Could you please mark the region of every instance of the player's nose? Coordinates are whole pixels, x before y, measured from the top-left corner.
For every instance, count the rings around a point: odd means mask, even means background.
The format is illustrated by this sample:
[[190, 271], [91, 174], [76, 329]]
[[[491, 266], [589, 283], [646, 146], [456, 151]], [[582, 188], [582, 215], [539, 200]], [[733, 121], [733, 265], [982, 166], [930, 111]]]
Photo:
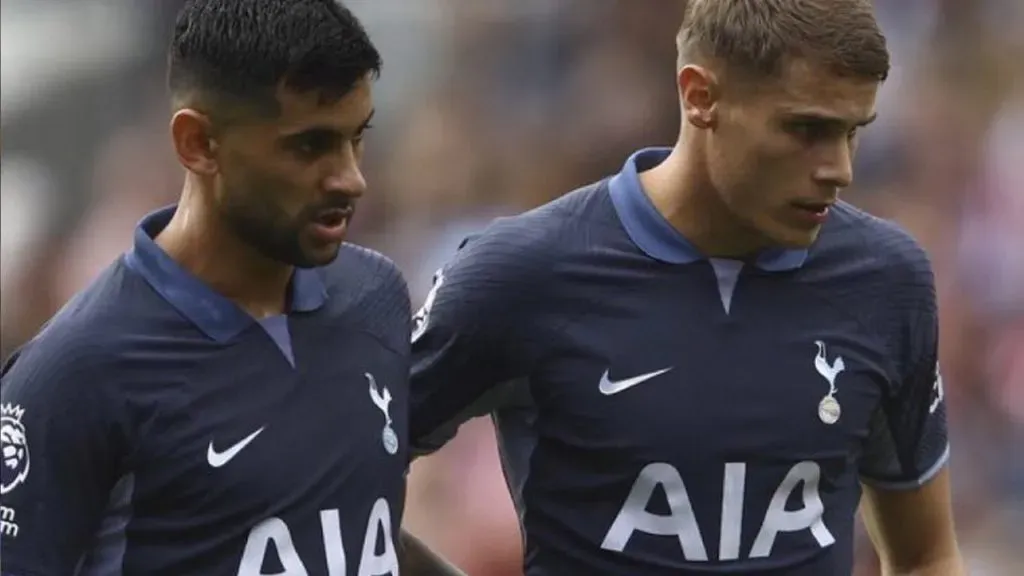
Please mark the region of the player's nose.
[[355, 157], [351, 156], [339, 161], [333, 165], [323, 181], [323, 186], [326, 192], [331, 193], [357, 197], [363, 195], [367, 188], [366, 180]]
[[843, 142], [832, 147], [822, 158], [815, 171], [814, 178], [820, 184], [827, 187], [844, 188], [850, 186], [853, 180], [853, 150], [848, 142]]

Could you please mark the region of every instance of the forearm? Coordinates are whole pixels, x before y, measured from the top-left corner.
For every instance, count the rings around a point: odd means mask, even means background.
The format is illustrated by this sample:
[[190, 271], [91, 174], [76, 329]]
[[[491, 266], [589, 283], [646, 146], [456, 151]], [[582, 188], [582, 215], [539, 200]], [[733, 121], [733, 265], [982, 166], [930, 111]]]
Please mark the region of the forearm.
[[957, 554], [952, 557], [935, 561], [909, 568], [895, 568], [887, 565], [883, 562], [882, 576], [966, 576], [967, 573], [964, 567], [962, 560]]
[[400, 567], [404, 576], [466, 576], [462, 571], [432, 551], [421, 541], [413, 535], [403, 529], [400, 534], [401, 544]]
[[966, 574], [956, 537], [952, 514], [948, 470], [944, 469], [930, 481], [913, 490], [881, 490], [865, 484], [862, 510], [865, 526], [879, 556], [884, 576], [962, 576]]

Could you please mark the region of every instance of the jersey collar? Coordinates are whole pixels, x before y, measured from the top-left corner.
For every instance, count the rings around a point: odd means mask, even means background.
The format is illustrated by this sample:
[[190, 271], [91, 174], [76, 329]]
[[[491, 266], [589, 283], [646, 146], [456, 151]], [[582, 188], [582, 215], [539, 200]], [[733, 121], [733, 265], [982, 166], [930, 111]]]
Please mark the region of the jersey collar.
[[[705, 259], [704, 255], [666, 220], [656, 208], [641, 186], [638, 173], [656, 166], [666, 159], [671, 152], [671, 148], [646, 148], [636, 152], [629, 157], [621, 171], [609, 180], [609, 192], [616, 211], [627, 233], [636, 246], [652, 258], [672, 264], [686, 264]], [[807, 257], [807, 250], [774, 249], [763, 252], [756, 260], [755, 265], [765, 271], [780, 271], [793, 270], [802, 266]]]
[[[169, 222], [175, 211], [175, 205], [151, 213], [142, 219], [134, 231], [134, 246], [127, 256], [128, 265], [143, 276], [148, 283], [166, 300], [209, 337], [219, 341], [229, 340], [254, 323], [255, 319], [230, 300], [216, 292], [206, 284], [183, 268], [155, 243], [154, 238]], [[291, 283], [290, 311], [307, 312], [318, 309], [326, 301], [327, 295], [323, 281], [316, 269], [304, 269], [296, 268]]]

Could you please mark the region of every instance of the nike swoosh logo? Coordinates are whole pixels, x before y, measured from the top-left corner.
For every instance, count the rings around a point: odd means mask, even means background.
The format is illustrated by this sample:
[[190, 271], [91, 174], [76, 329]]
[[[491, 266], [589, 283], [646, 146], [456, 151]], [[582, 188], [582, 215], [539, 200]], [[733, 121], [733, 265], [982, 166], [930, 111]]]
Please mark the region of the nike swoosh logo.
[[225, 465], [231, 460], [258, 436], [262, 432], [264, 428], [262, 427], [226, 450], [222, 452], [217, 452], [214, 447], [212, 440], [208, 446], [207, 457], [208, 463], [211, 467], [218, 468]]
[[653, 378], [669, 372], [672, 368], [671, 367], [627, 379], [615, 381], [609, 380], [609, 372], [607, 369], [602, 377], [599, 385], [599, 389], [601, 393], [607, 396], [614, 395]]

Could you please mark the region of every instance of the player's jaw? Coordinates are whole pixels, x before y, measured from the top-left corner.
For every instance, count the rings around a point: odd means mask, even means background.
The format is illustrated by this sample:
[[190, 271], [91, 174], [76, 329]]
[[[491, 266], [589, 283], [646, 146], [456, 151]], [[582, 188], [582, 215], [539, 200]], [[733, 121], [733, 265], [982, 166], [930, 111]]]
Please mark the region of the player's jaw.
[[836, 201], [837, 192], [834, 188], [831, 193], [810, 193], [799, 195], [787, 195], [770, 201], [771, 195], [763, 196], [760, 202], [749, 202], [738, 209], [735, 214], [746, 223], [746, 228], [756, 234], [758, 244], [763, 248], [805, 249], [815, 242], [822, 227], [828, 219]]
[[283, 264], [303, 268], [312, 268], [329, 264], [337, 256], [346, 234], [349, 221], [355, 210], [355, 195], [335, 193], [318, 201], [297, 206], [291, 203], [282, 203], [280, 198], [299, 196], [295, 187], [282, 186], [278, 181], [270, 184], [265, 181], [248, 180], [243, 187], [229, 187], [233, 191], [226, 194], [221, 210], [226, 222], [241, 240], [265, 257]]
[[765, 236], [776, 246], [786, 248], [805, 248], [810, 246], [816, 239], [822, 227], [827, 220], [835, 202], [834, 198], [822, 199], [811, 197], [789, 200], [772, 213], [770, 217], [763, 219], [758, 227]]

